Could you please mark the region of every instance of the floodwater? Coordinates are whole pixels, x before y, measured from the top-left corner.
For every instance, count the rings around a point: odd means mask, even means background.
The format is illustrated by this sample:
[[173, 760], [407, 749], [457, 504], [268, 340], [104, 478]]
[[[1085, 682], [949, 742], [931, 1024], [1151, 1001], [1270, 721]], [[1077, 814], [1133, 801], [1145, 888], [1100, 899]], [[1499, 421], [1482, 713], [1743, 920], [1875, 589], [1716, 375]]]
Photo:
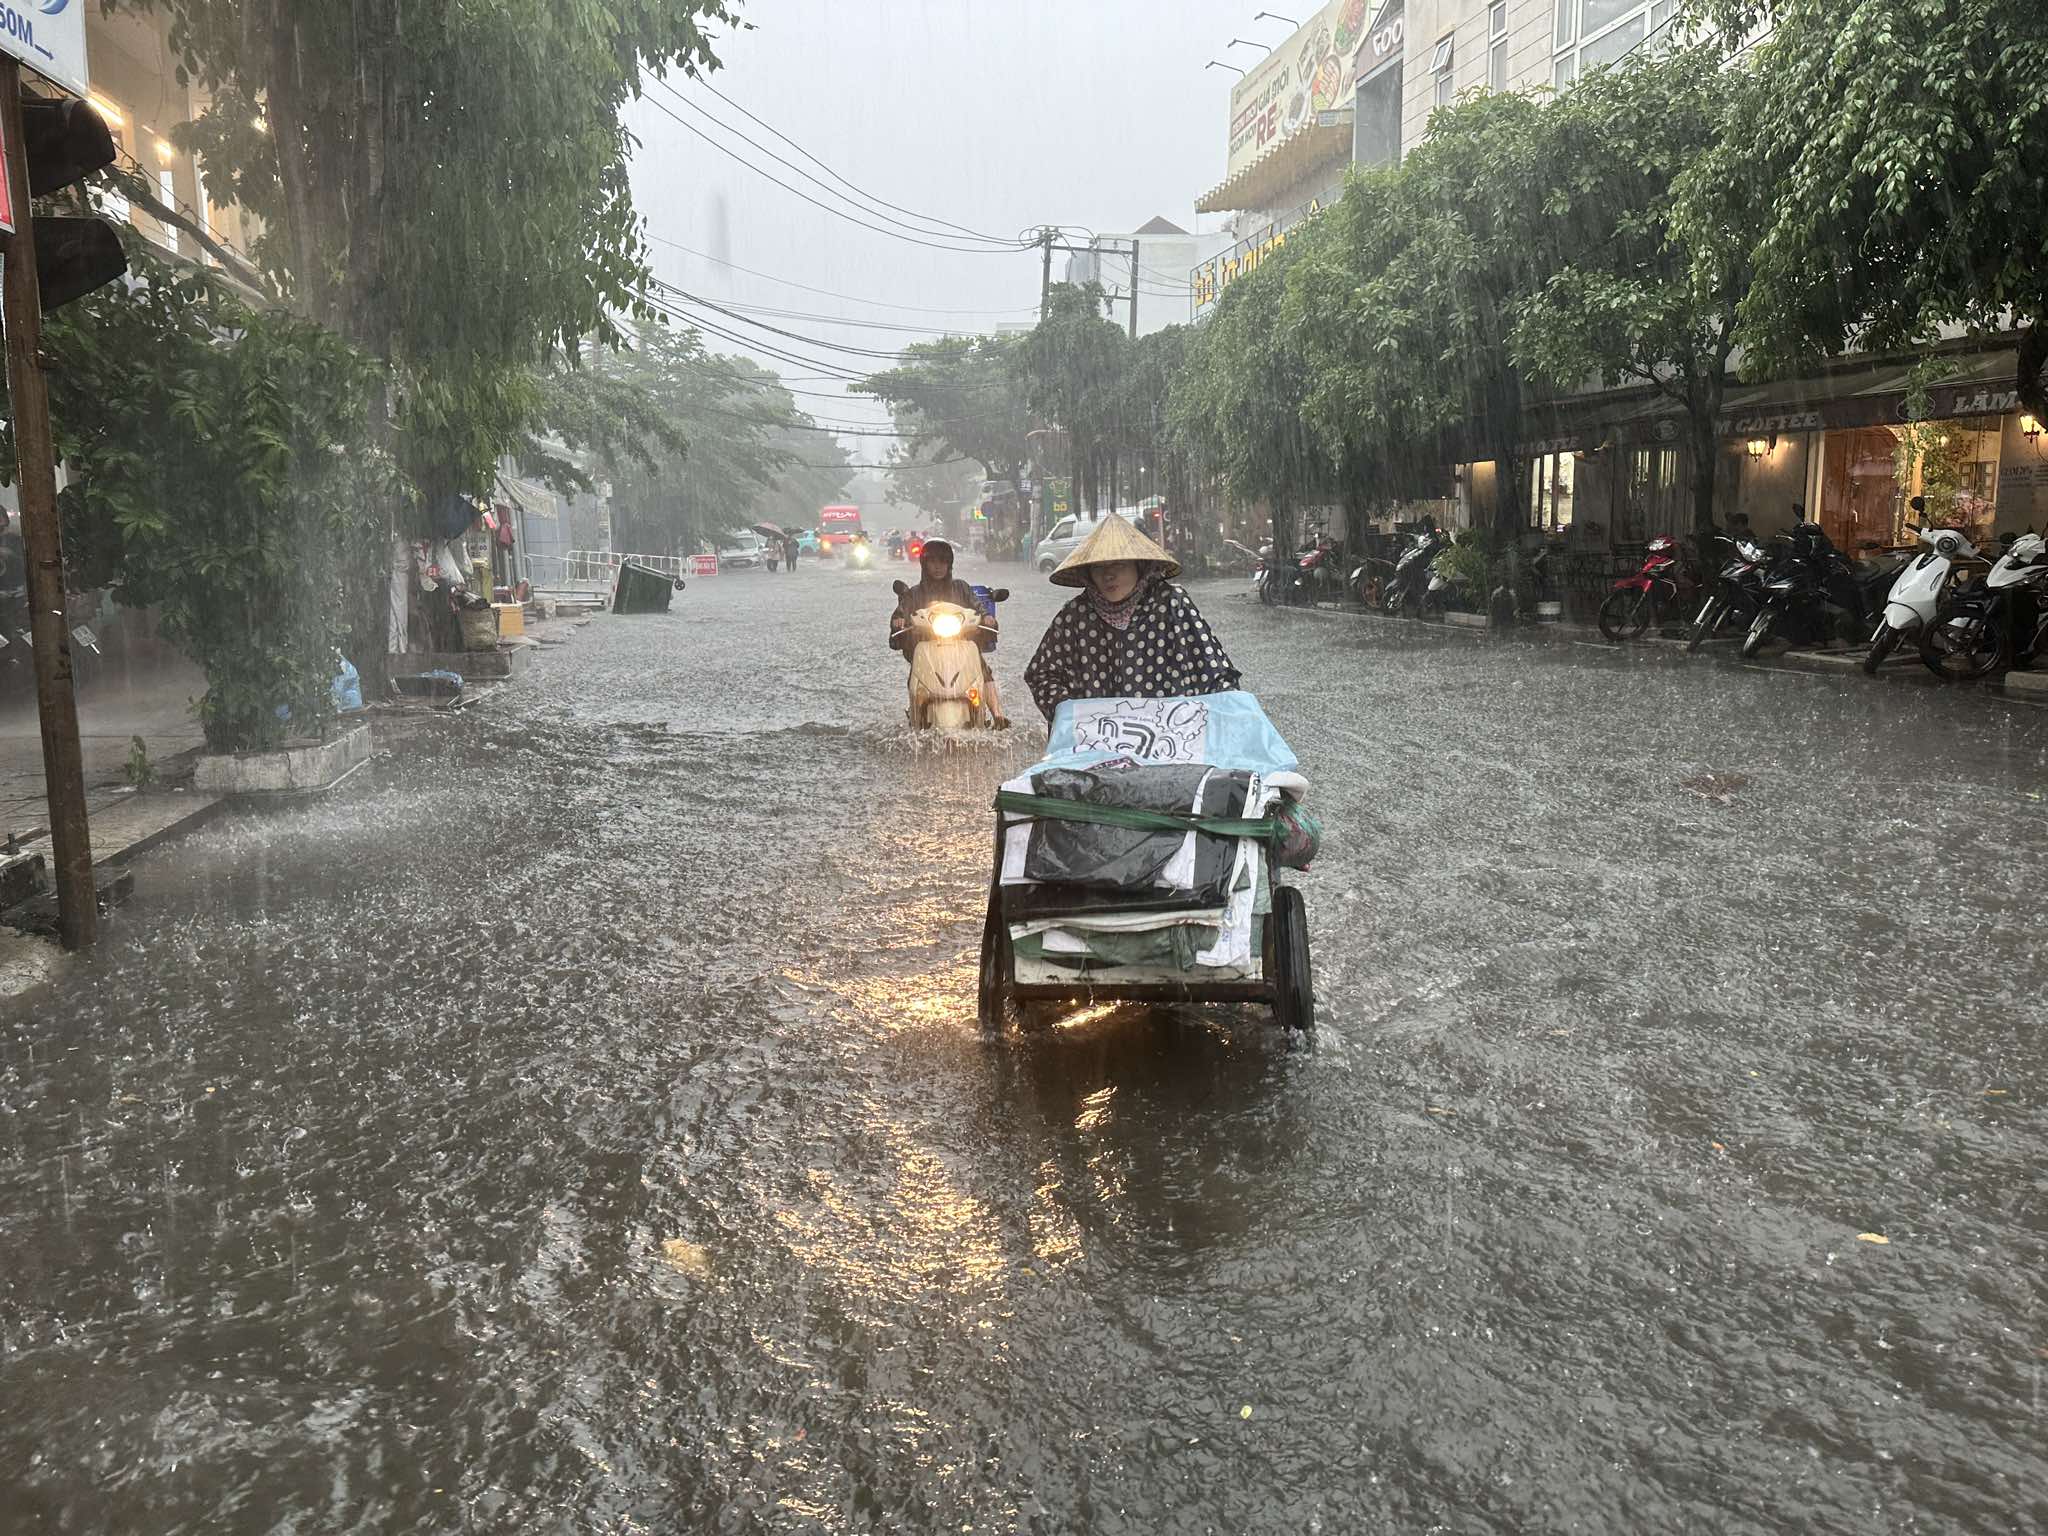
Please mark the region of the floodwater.
[[2048, 1526], [2041, 898], [2048, 878], [2048, 715], [1959, 692], [1260, 611], [1228, 583], [1196, 593], [1311, 775], [1330, 841], [1306, 880], [1323, 1028], [1294, 1049], [1257, 1014], [1093, 1009], [982, 1041], [972, 988], [994, 783], [1033, 756], [1020, 671], [1053, 595], [1022, 572], [999, 662], [1020, 729], [1000, 745], [926, 751], [894, 725], [904, 668], [879, 646], [889, 577], [805, 571], [695, 582], [666, 619], [598, 620], [484, 708], [434, 728], [326, 803], [217, 825], [149, 857], [101, 952], [0, 1018], [0, 1527], [9, 1532], [1939, 1532]]

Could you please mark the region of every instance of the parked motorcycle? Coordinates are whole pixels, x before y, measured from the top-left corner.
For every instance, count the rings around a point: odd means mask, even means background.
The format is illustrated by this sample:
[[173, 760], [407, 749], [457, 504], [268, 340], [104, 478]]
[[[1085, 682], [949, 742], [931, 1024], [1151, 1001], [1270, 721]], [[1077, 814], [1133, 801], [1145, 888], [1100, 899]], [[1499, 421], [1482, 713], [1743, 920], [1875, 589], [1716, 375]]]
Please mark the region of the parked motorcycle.
[[1319, 601], [1341, 601], [1345, 587], [1341, 553], [1328, 535], [1317, 532], [1310, 543], [1298, 554], [1285, 596], [1288, 602], [1310, 607]]
[[2029, 663], [2048, 650], [2048, 545], [2040, 534], [2030, 532], [2018, 537], [1985, 577], [1954, 593], [1922, 631], [1918, 650], [1925, 666], [1947, 680], [1968, 680]]
[[1431, 524], [1411, 534], [1413, 542], [1395, 561], [1393, 570], [1383, 583], [1380, 600], [1381, 611], [1391, 616], [1405, 612], [1419, 614], [1437, 558], [1450, 545], [1450, 535]]
[[1686, 595], [1698, 585], [1687, 568], [1677, 540], [1666, 534], [1649, 541], [1641, 570], [1617, 581], [1598, 611], [1597, 622], [1603, 637], [1613, 642], [1638, 639], [1653, 626], [1661, 626], [1665, 613], [1679, 609]]
[[1769, 556], [1764, 547], [1750, 535], [1716, 535], [1713, 543], [1723, 547], [1725, 558], [1719, 574], [1709, 588], [1692, 625], [1687, 646], [1688, 652], [1697, 652], [1706, 640], [1718, 634], [1731, 619], [1746, 628], [1763, 605], [1765, 595], [1763, 582]]
[[1860, 570], [1832, 544], [1819, 524], [1804, 520], [1796, 525], [1773, 558], [1764, 580], [1764, 600], [1742, 642], [1740, 655], [1752, 659], [1774, 635], [1799, 645], [1818, 643], [1837, 638], [1860, 643], [1870, 632], [1898, 567], [1893, 565], [1873, 570]]
[[[1866, 674], [1874, 675], [1902, 641], [1920, 636], [1935, 618], [1950, 591], [1958, 563], [1980, 559], [1976, 546], [1957, 530], [1921, 527], [1914, 530], [1924, 549], [1899, 572], [1889, 592], [1862, 666]], [[1916, 513], [1925, 511], [1924, 498], [1914, 497], [1911, 504]]]

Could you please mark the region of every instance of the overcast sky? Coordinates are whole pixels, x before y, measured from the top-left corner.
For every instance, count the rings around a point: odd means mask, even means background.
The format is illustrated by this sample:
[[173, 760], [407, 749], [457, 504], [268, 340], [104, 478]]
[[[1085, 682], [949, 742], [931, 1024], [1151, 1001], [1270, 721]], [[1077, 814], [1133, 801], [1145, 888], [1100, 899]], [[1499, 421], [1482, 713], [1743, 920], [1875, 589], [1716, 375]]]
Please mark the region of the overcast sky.
[[[1193, 231], [1195, 198], [1223, 179], [1231, 71], [1203, 68], [1211, 57], [1255, 64], [1258, 49], [1227, 46], [1234, 35], [1276, 45], [1293, 30], [1283, 22], [1253, 20], [1258, 0], [754, 0], [744, 8], [754, 28], [718, 40], [722, 66], [708, 84], [872, 195], [924, 215], [1005, 239], [1047, 222], [1122, 232], [1160, 214]], [[733, 157], [741, 156], [823, 204], [851, 209], [673, 98], [668, 89], [814, 175], [826, 174], [700, 85], [674, 76], [628, 108], [627, 123], [643, 144], [634, 161], [635, 196], [654, 239], [657, 276], [704, 298], [903, 326], [977, 331], [1033, 318], [1041, 284], [1038, 253], [934, 250], [866, 229], [807, 204]], [[835, 397], [798, 401], [821, 418], [887, 424], [876, 403], [845, 397], [817, 368], [761, 357], [800, 387]], [[859, 328], [816, 318], [755, 317], [836, 344], [888, 351], [924, 337], [924, 331]], [[886, 368], [890, 362], [763, 335], [761, 341], [849, 369]], [[887, 441], [846, 439], [857, 461], [886, 458]], [[688, 254], [678, 246], [818, 290], [812, 293]], [[729, 145], [723, 154], [677, 122]], [[903, 222], [900, 215], [867, 213], [868, 223]], [[1307, 0], [1273, 9], [1305, 16]], [[743, 349], [707, 336], [715, 351]]]

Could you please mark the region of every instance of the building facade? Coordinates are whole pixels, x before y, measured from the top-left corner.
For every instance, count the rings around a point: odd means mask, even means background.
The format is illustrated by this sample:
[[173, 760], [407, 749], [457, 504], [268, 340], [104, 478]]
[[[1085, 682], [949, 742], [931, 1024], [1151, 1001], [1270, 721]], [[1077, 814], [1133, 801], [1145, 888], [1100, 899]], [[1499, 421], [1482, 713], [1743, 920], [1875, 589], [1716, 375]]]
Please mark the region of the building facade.
[[[1668, 43], [1678, 0], [1383, 0], [1369, 7], [1341, 0], [1320, 9], [1232, 91], [1227, 178], [1198, 203], [1199, 211], [1231, 213], [1239, 241], [1191, 273], [1197, 320], [1233, 280], [1285, 245], [1290, 231], [1338, 196], [1351, 165], [1390, 165], [1424, 141], [1432, 112], [1474, 91], [1569, 90], [1586, 72]], [[1809, 377], [1747, 387], [1731, 375], [1719, 424], [1714, 507], [1721, 522], [1739, 513], [1764, 533], [1809, 515], [1845, 550], [1904, 541], [1911, 497], [1925, 495], [1935, 516], [1988, 536], [2048, 520], [2048, 441], [2014, 396], [2014, 337], [1949, 338], [1929, 353], [1844, 358]], [[1693, 527], [1693, 453], [1676, 406], [1647, 390], [1598, 388], [1532, 404], [1517, 475], [1488, 460], [1447, 466], [1458, 521], [1493, 524], [1502, 485], [1521, 485], [1526, 528], [1593, 549], [1610, 549]]]

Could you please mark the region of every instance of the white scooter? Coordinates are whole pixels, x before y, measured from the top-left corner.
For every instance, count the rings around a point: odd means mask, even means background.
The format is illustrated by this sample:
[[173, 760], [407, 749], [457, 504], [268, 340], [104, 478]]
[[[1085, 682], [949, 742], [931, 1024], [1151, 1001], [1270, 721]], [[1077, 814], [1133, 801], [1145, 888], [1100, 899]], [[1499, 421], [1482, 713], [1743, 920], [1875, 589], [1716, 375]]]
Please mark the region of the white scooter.
[[[1873, 634], [1862, 666], [1866, 674], [1874, 675], [1903, 640], [1918, 635], [1933, 621], [1940, 604], [1949, 591], [1954, 570], [1959, 562], [1980, 560], [1978, 549], [1959, 531], [1921, 526], [1914, 530], [1924, 548], [1898, 575], [1887, 597], [1884, 612]], [[1915, 496], [1911, 504], [1914, 511], [1925, 512], [1924, 499]]]
[[[914, 729], [930, 729], [946, 733], [993, 728], [996, 720], [992, 690], [984, 665], [978, 637], [997, 628], [993, 620], [978, 610], [946, 602], [934, 602], [910, 615], [907, 626], [913, 637], [910, 689], [909, 724]], [[1007, 590], [997, 589], [989, 594], [996, 603], [1008, 598]], [[899, 580], [894, 584], [899, 597], [909, 589]]]

